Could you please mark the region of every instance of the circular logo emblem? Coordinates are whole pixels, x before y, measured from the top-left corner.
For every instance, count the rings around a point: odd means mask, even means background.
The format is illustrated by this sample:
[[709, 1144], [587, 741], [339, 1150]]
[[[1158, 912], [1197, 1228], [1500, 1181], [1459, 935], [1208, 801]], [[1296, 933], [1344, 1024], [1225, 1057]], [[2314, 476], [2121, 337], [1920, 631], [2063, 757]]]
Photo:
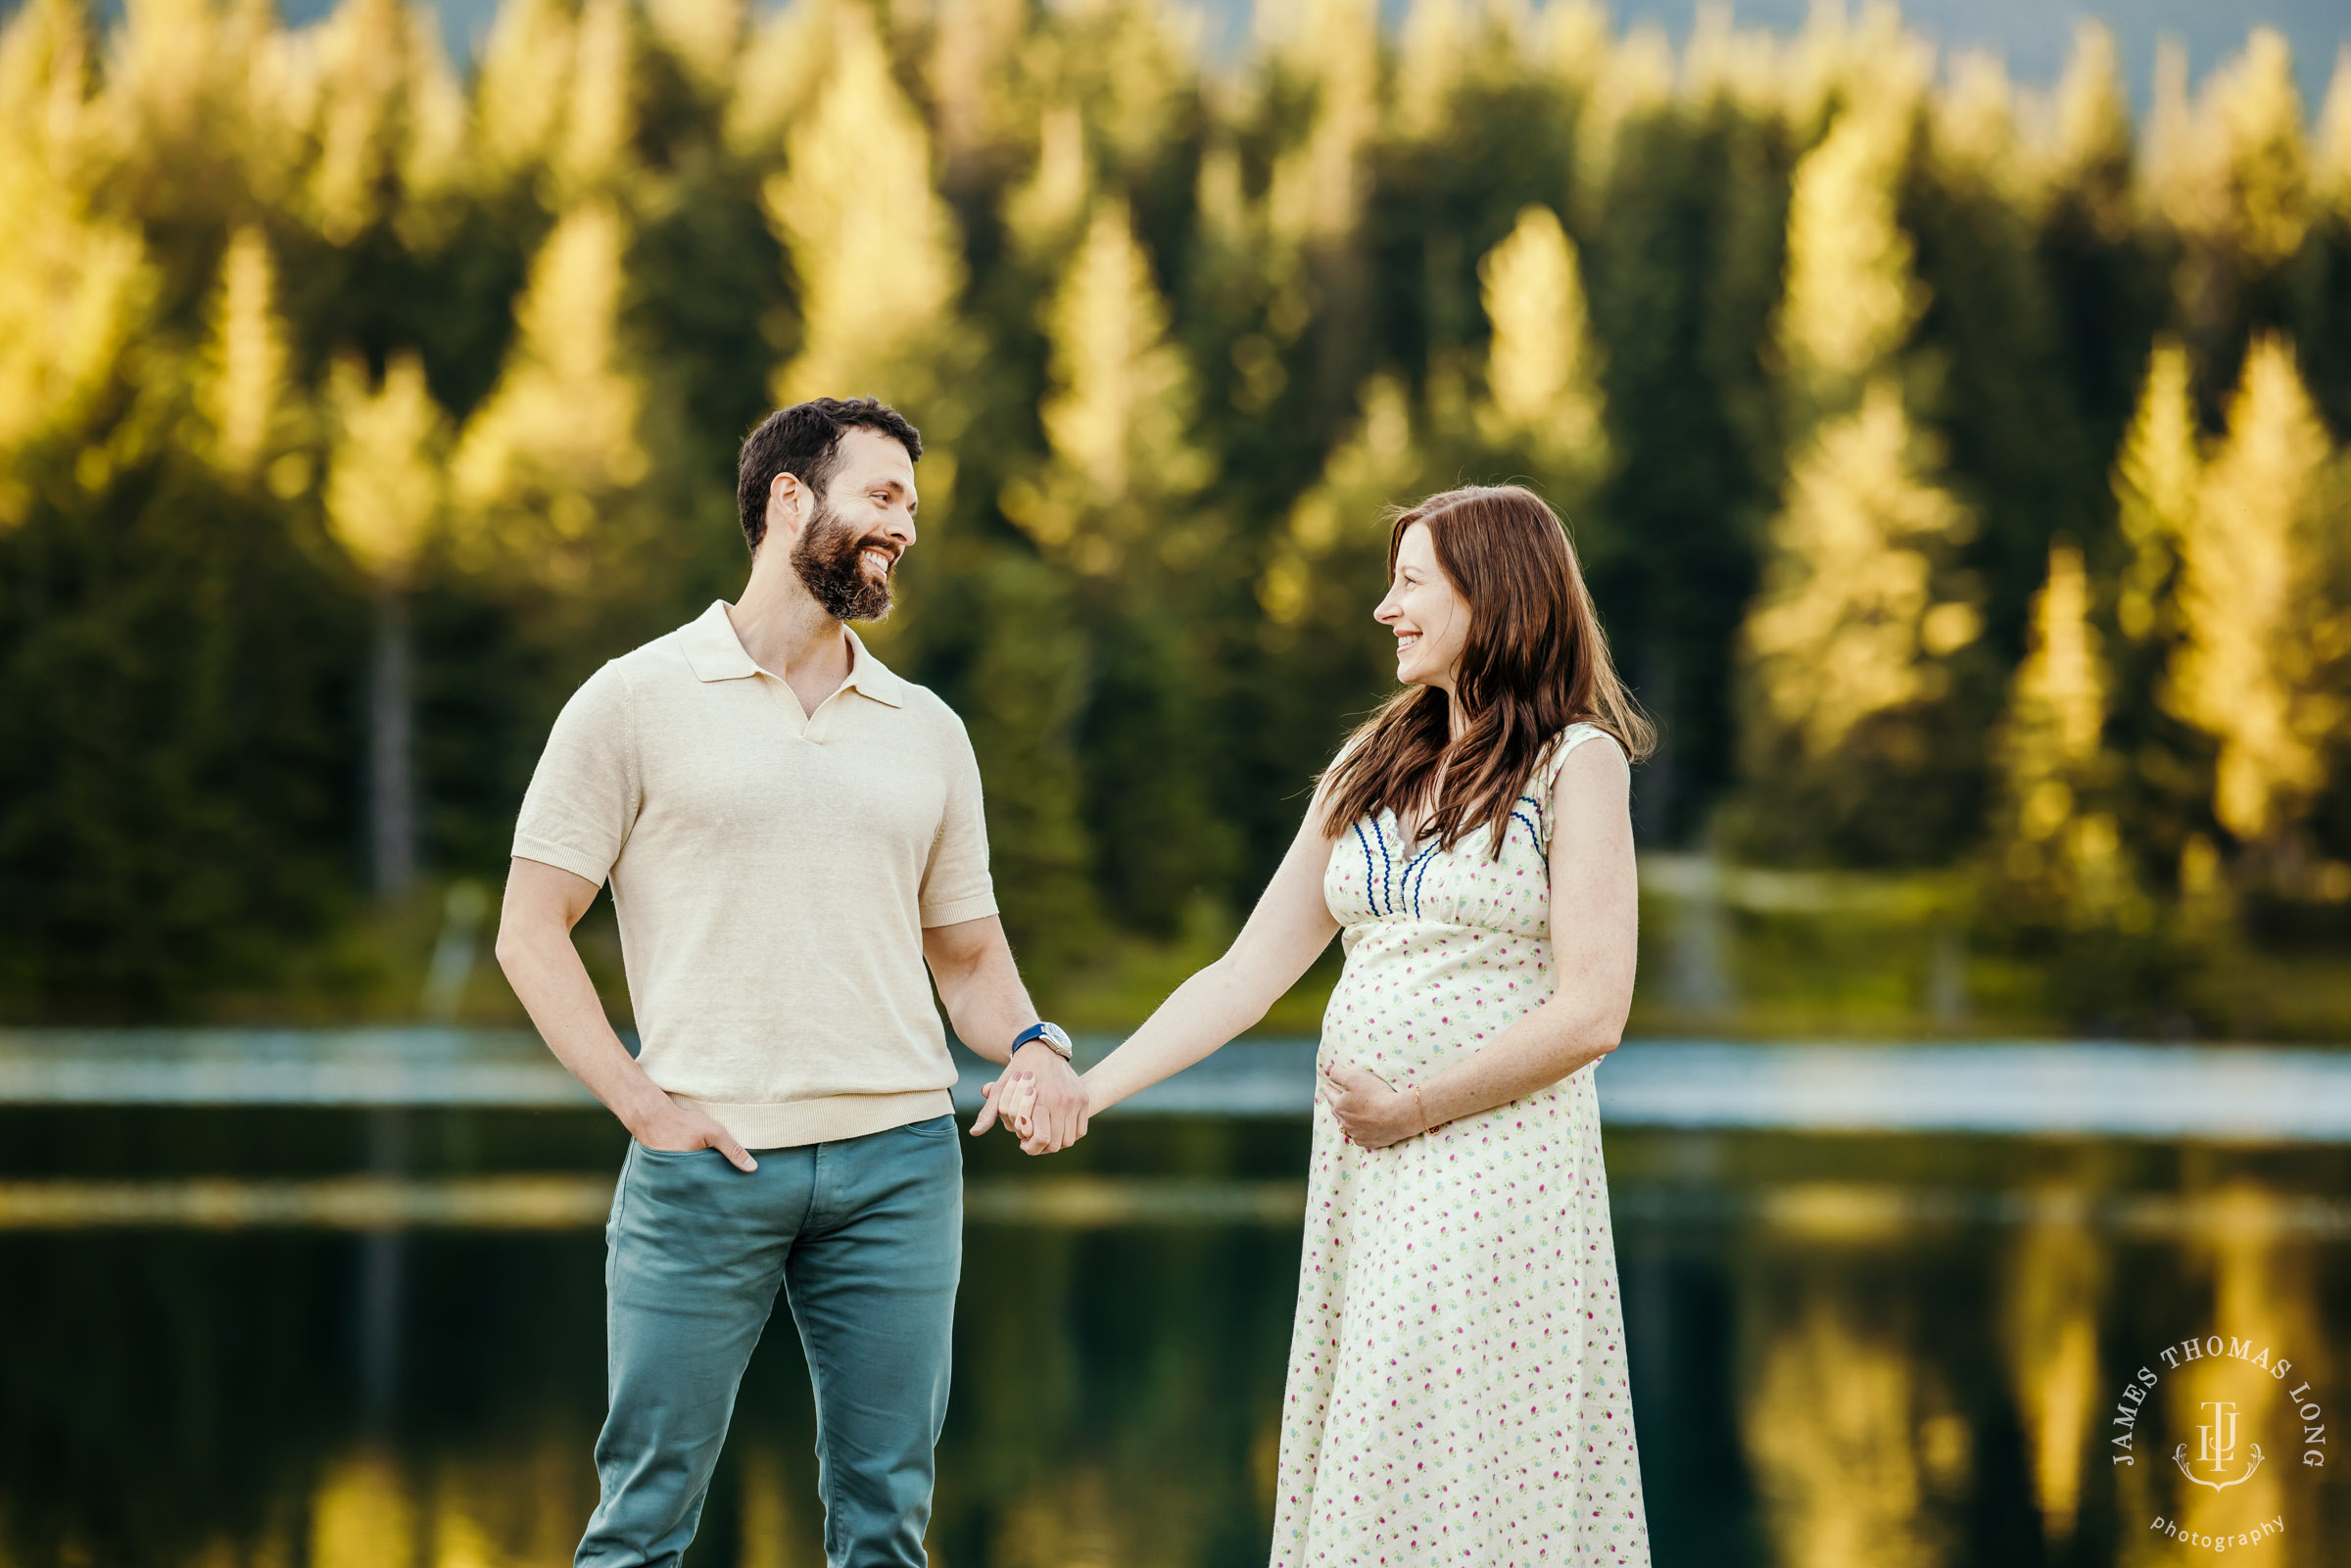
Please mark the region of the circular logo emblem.
[[2159, 1470], [2146, 1494], [2170, 1499], [2149, 1521], [2147, 1530], [2185, 1545], [2221, 1551], [2257, 1544], [2285, 1533], [2284, 1477], [2288, 1467], [2324, 1470], [2329, 1446], [2324, 1405], [2310, 1379], [2296, 1372], [2292, 1358], [2253, 1340], [2215, 1334], [2168, 1345], [2133, 1374], [2117, 1398], [2110, 1425], [2110, 1456], [2113, 1466]]

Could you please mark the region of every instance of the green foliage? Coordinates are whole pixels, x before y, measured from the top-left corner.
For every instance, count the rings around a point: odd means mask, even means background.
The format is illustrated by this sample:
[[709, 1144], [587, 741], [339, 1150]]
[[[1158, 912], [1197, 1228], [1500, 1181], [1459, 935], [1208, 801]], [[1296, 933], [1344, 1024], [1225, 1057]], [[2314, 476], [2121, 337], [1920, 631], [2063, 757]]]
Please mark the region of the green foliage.
[[[950, 0], [930, 9], [807, 0], [756, 19], [734, 0], [505, 0], [469, 80], [397, 0], [353, 0], [300, 31], [244, 2], [158, 0], [106, 35], [70, 0], [26, 0], [0, 33], [0, 1014], [42, 1017], [197, 1013], [297, 984], [381, 1007], [409, 960], [353, 958], [431, 920], [364, 897], [388, 829], [411, 820], [420, 889], [500, 873], [513, 808], [553, 710], [594, 665], [738, 588], [734, 446], [776, 396], [877, 392], [925, 427], [923, 538], [876, 649], [958, 707], [982, 755], [1005, 918], [1042, 988], [1108, 1016], [1235, 924], [1293, 832], [1310, 778], [1386, 686], [1382, 508], [1463, 481], [1527, 480], [1568, 516], [1619, 655], [1666, 740], [1636, 790], [1647, 844], [1957, 879], [1988, 951], [2072, 943], [2065, 985], [2019, 978], [2003, 992], [2082, 1018], [2204, 956], [2329, 939], [2351, 903], [2351, 757], [2337, 696], [2351, 652], [2351, 72], [2311, 134], [2279, 41], [2263, 32], [2195, 95], [2174, 61], [2143, 135], [2096, 27], [2045, 104], [1979, 61], [1943, 72], [1891, 12], [1822, 13], [1796, 41], [1701, 25], [1682, 59], [1569, 0], [1541, 13], [1420, 0], [1394, 40], [1367, 0], [1302, 0], [1268, 14], [1253, 58], [1212, 71], [1184, 15], [1157, 0]], [[2226, 986], [2183, 979], [2164, 1003], [2211, 1028], [2250, 1016]]]

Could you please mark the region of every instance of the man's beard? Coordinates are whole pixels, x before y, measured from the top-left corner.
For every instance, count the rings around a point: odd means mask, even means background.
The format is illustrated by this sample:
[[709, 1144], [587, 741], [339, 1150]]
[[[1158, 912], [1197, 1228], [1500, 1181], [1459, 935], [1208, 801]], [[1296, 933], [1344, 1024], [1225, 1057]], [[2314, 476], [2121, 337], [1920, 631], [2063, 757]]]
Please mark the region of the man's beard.
[[860, 552], [871, 544], [890, 554], [893, 574], [898, 551], [884, 539], [859, 537], [822, 501], [792, 546], [789, 559], [809, 591], [832, 618], [842, 621], [876, 621], [886, 618], [891, 607], [892, 597], [889, 573], [878, 581], [867, 575]]

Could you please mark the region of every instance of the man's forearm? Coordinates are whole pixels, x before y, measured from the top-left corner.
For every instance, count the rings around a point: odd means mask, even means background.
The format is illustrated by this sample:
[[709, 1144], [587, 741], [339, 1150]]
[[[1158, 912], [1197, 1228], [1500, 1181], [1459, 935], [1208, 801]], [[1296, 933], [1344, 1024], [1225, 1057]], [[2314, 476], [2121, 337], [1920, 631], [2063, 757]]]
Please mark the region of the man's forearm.
[[1041, 1017], [1029, 997], [1008, 948], [995, 944], [979, 952], [967, 966], [941, 974], [935, 966], [935, 978], [958, 1040], [987, 1061], [1001, 1064], [1009, 1061], [1011, 1040]]
[[516, 938], [501, 940], [498, 957], [509, 982], [553, 1055], [632, 1131], [666, 1098], [644, 1071], [612, 1028], [567, 931], [534, 931]]

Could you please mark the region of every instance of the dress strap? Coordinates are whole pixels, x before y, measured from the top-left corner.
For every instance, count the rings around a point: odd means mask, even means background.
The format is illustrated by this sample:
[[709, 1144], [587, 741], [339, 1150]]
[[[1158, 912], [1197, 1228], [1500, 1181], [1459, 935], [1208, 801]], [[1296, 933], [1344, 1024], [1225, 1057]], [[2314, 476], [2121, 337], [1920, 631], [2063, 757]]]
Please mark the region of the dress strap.
[[1530, 776], [1530, 784], [1539, 783], [1541, 786], [1538, 791], [1547, 804], [1556, 787], [1558, 777], [1569, 755], [1582, 744], [1595, 738], [1606, 739], [1611, 746], [1616, 743], [1607, 731], [1594, 724], [1579, 722], [1565, 728], [1547, 744]]
[[1558, 779], [1569, 755], [1582, 744], [1597, 737], [1615, 745], [1614, 737], [1595, 724], [1577, 722], [1560, 731], [1539, 753], [1517, 806], [1522, 812], [1531, 810], [1538, 847], [1548, 858], [1551, 827], [1550, 813]]

